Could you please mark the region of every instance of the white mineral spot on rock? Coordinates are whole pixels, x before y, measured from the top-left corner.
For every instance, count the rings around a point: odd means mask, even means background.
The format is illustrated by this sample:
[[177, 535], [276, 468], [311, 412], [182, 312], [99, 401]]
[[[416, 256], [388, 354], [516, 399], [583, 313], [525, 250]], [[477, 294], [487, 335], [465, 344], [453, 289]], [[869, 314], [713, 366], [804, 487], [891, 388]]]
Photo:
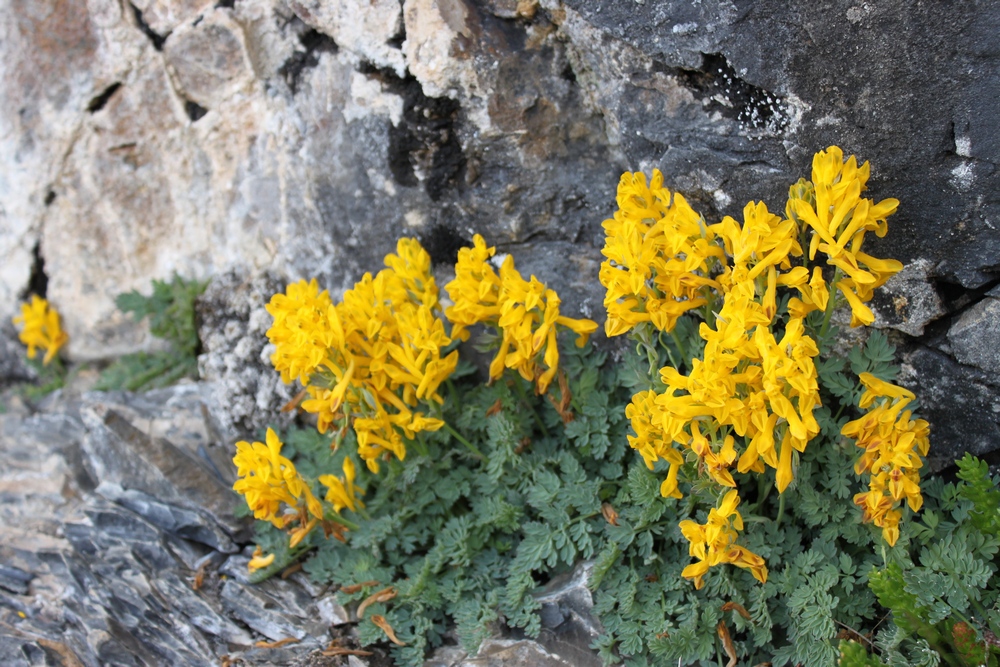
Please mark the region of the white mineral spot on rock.
[[426, 225], [426, 215], [424, 212], [417, 210], [409, 210], [404, 215], [404, 219], [407, 226], [413, 228], [420, 228]]
[[686, 23], [675, 24], [672, 28], [672, 33], [683, 36], [691, 34], [697, 31], [699, 24], [696, 22], [688, 22]]
[[382, 83], [376, 79], [355, 71], [351, 73], [350, 88], [350, 97], [344, 109], [344, 118], [349, 122], [366, 118], [375, 115], [388, 116], [394, 126], [398, 125], [402, 118], [403, 110], [403, 99], [398, 95], [384, 91]]
[[975, 175], [972, 163], [968, 162], [963, 162], [951, 170], [951, 176], [948, 181], [953, 187], [961, 192], [965, 192], [971, 189], [975, 182]]
[[967, 157], [971, 157], [971, 137], [956, 135], [955, 140], [955, 151], [958, 156]]

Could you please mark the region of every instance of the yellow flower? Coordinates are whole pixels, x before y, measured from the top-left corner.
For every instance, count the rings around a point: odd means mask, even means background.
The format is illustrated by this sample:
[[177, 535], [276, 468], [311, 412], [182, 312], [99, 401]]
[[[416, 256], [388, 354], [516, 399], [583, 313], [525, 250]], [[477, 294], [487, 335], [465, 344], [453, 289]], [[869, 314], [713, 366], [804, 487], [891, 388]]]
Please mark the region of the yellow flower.
[[243, 441], [236, 443], [237, 453], [233, 460], [239, 478], [234, 484], [233, 489], [243, 495], [257, 519], [269, 521], [279, 529], [285, 526], [284, 518], [278, 515], [282, 503], [294, 509], [304, 511], [319, 519], [323, 518], [322, 506], [312, 493], [308, 485], [299, 475], [291, 461], [280, 454], [283, 444], [273, 430], [268, 427], [265, 444], [258, 442], [250, 443]]
[[559, 355], [557, 341], [558, 326], [577, 333], [576, 345], [581, 348], [598, 325], [591, 320], [570, 318], [560, 315], [560, 299], [554, 290], [549, 289], [533, 276], [527, 282], [517, 270], [511, 256], [506, 257], [497, 275], [487, 261], [495, 254], [495, 248], [487, 247], [482, 237], [477, 234], [473, 240], [473, 247], [460, 249], [456, 266], [456, 278], [445, 287], [453, 303], [444, 313], [453, 324], [452, 337], [467, 340], [469, 327], [480, 323], [500, 328], [502, 336], [499, 350], [490, 365], [490, 377], [494, 380], [500, 378], [505, 368], [516, 370], [525, 380], [536, 383], [538, 393], [544, 393], [557, 374]]
[[871, 230], [881, 238], [887, 231], [886, 218], [895, 212], [899, 203], [896, 199], [887, 199], [876, 204], [870, 199], [862, 198], [861, 193], [865, 190], [870, 170], [868, 162], [858, 168], [855, 156], [850, 156], [845, 163], [841, 148], [832, 146], [814, 155], [811, 185], [801, 183], [792, 187], [786, 209], [789, 218], [811, 232], [808, 256], [811, 262], [820, 250], [827, 256], [827, 264], [837, 268], [845, 278], [836, 282], [836, 286], [846, 298], [852, 310], [851, 326], [868, 325], [874, 321], [874, 315], [865, 303], [871, 299], [874, 289], [882, 285], [893, 275], [902, 269], [902, 264], [895, 260], [881, 260], [861, 251], [865, 234]]
[[710, 509], [706, 524], [701, 524], [688, 520], [682, 521], [679, 526], [683, 535], [689, 542], [689, 555], [695, 558], [699, 561], [686, 566], [682, 573], [683, 578], [692, 579], [697, 590], [704, 586], [704, 576], [711, 567], [725, 563], [729, 563], [748, 570], [760, 583], [766, 583], [768, 573], [764, 559], [741, 546], [735, 544], [739, 531], [743, 529], [742, 517], [736, 509], [740, 501], [736, 489], [726, 492], [718, 507]]
[[652, 424], [660, 414], [655, 402], [656, 394], [653, 390], [634, 394], [631, 404], [626, 407], [626, 417], [631, 420], [631, 425], [637, 436], [627, 436], [629, 444], [632, 448], [637, 450], [650, 470], [654, 469], [654, 463], [660, 459], [670, 462], [667, 478], [661, 483], [661, 496], [679, 499], [683, 497], [678, 488], [677, 480], [679, 468], [684, 462], [681, 453], [675, 449], [670, 441], [663, 436], [663, 431]]
[[339, 513], [345, 508], [356, 511], [358, 507], [365, 507], [358, 496], [365, 494], [363, 490], [355, 486], [356, 473], [353, 461], [349, 457], [344, 459], [342, 467], [344, 475], [341, 479], [330, 475], [323, 475], [318, 478], [319, 482], [329, 488], [324, 499], [333, 504], [335, 512]]
[[866, 389], [859, 403], [860, 407], [869, 409], [864, 416], [845, 425], [840, 433], [854, 439], [863, 452], [855, 465], [857, 475], [870, 474], [869, 491], [855, 495], [854, 502], [865, 511], [862, 519], [883, 528], [883, 536], [890, 545], [894, 545], [899, 534], [898, 525], [901, 515], [898, 506], [904, 499], [912, 511], [919, 511], [923, 502], [919, 484], [919, 470], [922, 466], [922, 456], [926, 456], [929, 450], [929, 425], [925, 420], [911, 420], [911, 412], [902, 409], [916, 397], [909, 390], [881, 380], [868, 373], [861, 373], [860, 380]]
[[379, 469], [375, 458], [389, 451], [401, 459], [406, 455], [401, 434], [413, 439], [418, 431], [441, 429], [443, 422], [428, 417], [417, 409], [420, 404], [444, 402], [437, 389], [454, 371], [459, 357], [456, 350], [442, 358], [441, 350], [453, 343], [441, 318], [437, 285], [431, 273], [431, 258], [415, 239], [399, 239], [396, 252], [385, 257], [386, 268], [374, 276], [366, 273], [334, 306], [326, 292], [319, 293], [315, 281], [289, 286], [288, 296], [276, 295], [268, 309], [276, 318], [270, 334], [278, 349], [271, 359], [284, 378], [298, 377], [306, 386], [310, 398], [302, 402], [303, 410], [317, 415], [319, 432], [326, 433], [336, 422], [352, 421], [360, 443], [359, 452], [371, 470]]
[[276, 556], [274, 552], [264, 557], [261, 547], [258, 545], [251, 559], [248, 564], [249, 571], [252, 572], [270, 566], [274, 561]]
[[663, 186], [663, 175], [655, 169], [648, 187], [644, 173], [627, 173], [622, 175], [618, 188], [617, 200], [619, 208], [612, 219], [603, 221], [606, 237], [602, 253], [607, 259], [601, 265], [600, 281], [607, 290], [604, 306], [609, 314], [604, 327], [608, 336], [621, 335], [640, 323], [649, 321], [660, 330], [669, 331], [673, 329], [679, 316], [706, 303], [705, 289], [719, 286], [710, 275], [715, 262], [725, 262], [722, 250], [714, 241], [714, 234], [680, 194], [671, 192]]
[[328, 294], [325, 290], [320, 293], [316, 280], [307, 282], [303, 280], [289, 285], [285, 294], [274, 295], [266, 309], [275, 319], [267, 334], [269, 339], [275, 346], [275, 351], [271, 356], [272, 363], [286, 384], [296, 379], [307, 385], [310, 376], [324, 361], [328, 349], [334, 345], [339, 326]]
[[44, 299], [32, 294], [31, 303], [21, 304], [21, 315], [13, 317], [14, 325], [23, 324], [23, 328], [19, 334], [20, 341], [28, 347], [28, 357], [34, 359], [39, 348], [46, 350], [42, 363], [47, 366], [55, 356], [60, 348], [68, 342], [69, 336], [61, 329], [59, 313]]

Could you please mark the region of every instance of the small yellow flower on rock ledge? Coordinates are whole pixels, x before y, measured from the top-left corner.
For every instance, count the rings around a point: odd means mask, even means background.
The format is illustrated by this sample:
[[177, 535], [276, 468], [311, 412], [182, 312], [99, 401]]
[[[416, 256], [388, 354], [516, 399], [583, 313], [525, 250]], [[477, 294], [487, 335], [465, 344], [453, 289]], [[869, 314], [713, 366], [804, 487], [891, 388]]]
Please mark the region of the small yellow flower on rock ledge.
[[36, 295], [32, 295], [30, 304], [26, 303], [21, 305], [21, 315], [13, 317], [14, 325], [22, 324], [23, 328], [19, 334], [20, 341], [28, 347], [28, 358], [35, 359], [39, 348], [45, 350], [43, 365], [48, 365], [56, 355], [59, 349], [68, 342], [69, 338], [67, 334], [62, 331], [59, 314], [46, 300]]

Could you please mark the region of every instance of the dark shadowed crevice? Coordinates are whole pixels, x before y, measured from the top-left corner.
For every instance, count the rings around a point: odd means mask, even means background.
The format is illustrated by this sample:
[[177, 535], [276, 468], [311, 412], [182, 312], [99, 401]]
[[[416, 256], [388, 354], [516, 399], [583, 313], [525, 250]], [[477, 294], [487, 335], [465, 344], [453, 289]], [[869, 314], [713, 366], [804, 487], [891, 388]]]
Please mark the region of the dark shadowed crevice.
[[1000, 285], [1000, 278], [996, 278], [974, 289], [967, 288], [957, 283], [948, 282], [943, 280], [932, 280], [931, 282], [949, 315], [954, 318], [960, 316], [963, 312], [983, 299], [989, 291]]
[[401, 49], [406, 37], [405, 21], [403, 19], [401, 14], [400, 16], [398, 32], [388, 39], [386, 43], [390, 46], [397, 49]]
[[95, 113], [103, 109], [111, 98], [119, 89], [123, 85], [119, 82], [115, 82], [109, 86], [101, 93], [92, 99], [87, 106], [87, 111], [91, 113]]
[[338, 46], [331, 37], [314, 29], [310, 29], [302, 33], [299, 38], [301, 49], [297, 49], [285, 62], [279, 70], [279, 74], [284, 78], [293, 95], [297, 93], [303, 72], [319, 64], [320, 53], [334, 53], [338, 52]]
[[40, 249], [40, 243], [36, 243], [32, 252], [33, 257], [31, 270], [26, 288], [21, 296], [24, 301], [31, 295], [37, 295], [42, 298], [47, 298], [48, 277], [45, 271], [45, 262]]
[[457, 133], [458, 118], [460, 107], [458, 102], [449, 98], [432, 98], [425, 95], [418, 81], [411, 75], [401, 79], [393, 71], [368, 65], [361, 68], [363, 73], [380, 81], [386, 90], [402, 97], [404, 107], [403, 116], [399, 123], [389, 128], [389, 168], [397, 184], [412, 187], [422, 184], [431, 201], [439, 201], [447, 188], [455, 186], [464, 174], [466, 160]]
[[143, 18], [142, 11], [133, 4], [129, 3], [132, 8], [138, 28], [148, 37], [157, 51], [162, 51], [163, 45], [170, 33], [161, 36], [150, 28]]
[[471, 240], [464, 237], [454, 228], [445, 224], [437, 223], [430, 230], [420, 235], [421, 244], [429, 254], [434, 265], [444, 264], [451, 266], [455, 264], [458, 253], [461, 248], [471, 245]]
[[219, 0], [215, 5], [215, 9], [222, 8], [230, 8], [230, 9], [234, 8], [236, 0]]
[[56, 192], [50, 189], [46, 194], [44, 200], [44, 204], [47, 208], [49, 206], [56, 200], [57, 196]]
[[186, 100], [184, 105], [186, 114], [192, 122], [196, 122], [202, 118], [209, 110], [190, 100]]
[[671, 70], [659, 63], [657, 69], [674, 75], [682, 85], [692, 91], [698, 100], [709, 100], [707, 108], [739, 122], [750, 130], [784, 131], [789, 119], [783, 109], [784, 100], [781, 96], [749, 83], [741, 78], [722, 54], [704, 54], [701, 69], [678, 68]]

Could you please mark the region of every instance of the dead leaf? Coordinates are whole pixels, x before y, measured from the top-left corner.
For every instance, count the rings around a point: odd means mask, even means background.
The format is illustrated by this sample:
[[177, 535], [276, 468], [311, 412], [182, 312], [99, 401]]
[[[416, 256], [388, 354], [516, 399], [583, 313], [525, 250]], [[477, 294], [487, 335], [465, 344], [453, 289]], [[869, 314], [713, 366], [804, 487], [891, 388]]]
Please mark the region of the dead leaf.
[[723, 612], [730, 611], [734, 611], [738, 612], [741, 616], [747, 620], [752, 620], [750, 615], [744, 607], [738, 603], [730, 601], [723, 604], [721, 609]]
[[291, 637], [272, 642], [258, 641], [253, 645], [257, 648], [273, 649], [282, 647], [289, 644], [298, 643], [300, 640], [296, 638]]
[[560, 369], [558, 376], [558, 381], [561, 394], [561, 398], [558, 403], [551, 394], [547, 394], [550, 401], [565, 425], [574, 420], [575, 416], [570, 408], [572, 397], [570, 390], [568, 381], [564, 372]]
[[725, 667], [736, 667], [737, 663], [737, 656], [731, 636], [726, 626], [724, 621], [719, 621], [717, 628], [717, 632], [719, 637], [723, 644], [724, 649], [730, 660]]
[[397, 593], [396, 589], [391, 586], [374, 593], [367, 597], [359, 606], [357, 610], [357, 618], [363, 618], [364, 611], [372, 604], [382, 602], [386, 602], [396, 597]]
[[303, 389], [290, 401], [283, 406], [280, 411], [282, 413], [290, 412], [298, 408], [299, 405], [306, 396], [307, 394], [307, 390]]
[[376, 581], [365, 581], [357, 584], [341, 587], [340, 592], [347, 594], [354, 594], [367, 587], [372, 587], [380, 585], [380, 582]]
[[345, 655], [366, 656], [370, 656], [374, 654], [368, 651], [357, 649], [350, 649], [343, 647], [338, 647], [334, 646], [320, 652], [323, 656], [330, 657]]
[[286, 568], [281, 574], [280, 577], [282, 579], [287, 579], [290, 575], [302, 570], [302, 562], [298, 562]]
[[406, 646], [406, 644], [398, 639], [395, 635], [395, 633], [392, 627], [384, 617], [380, 615], [374, 615], [369, 619], [385, 633], [389, 640], [395, 644], [401, 646]]
[[486, 412], [486, 416], [489, 417], [494, 416], [500, 412], [502, 408], [502, 401], [498, 398], [490, 408]]
[[608, 523], [613, 526], [618, 526], [618, 514], [610, 503], [604, 502], [601, 506], [601, 513]]

